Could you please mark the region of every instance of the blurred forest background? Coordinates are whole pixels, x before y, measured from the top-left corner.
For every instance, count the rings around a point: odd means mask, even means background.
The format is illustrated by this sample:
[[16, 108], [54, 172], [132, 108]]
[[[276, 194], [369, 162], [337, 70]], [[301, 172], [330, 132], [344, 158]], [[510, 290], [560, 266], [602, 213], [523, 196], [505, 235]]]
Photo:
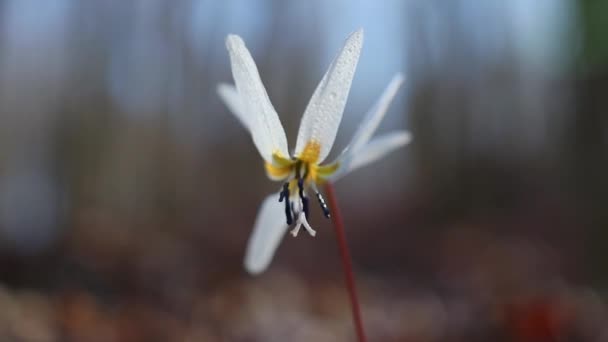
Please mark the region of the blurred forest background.
[[228, 33], [240, 34], [247, 43], [289, 137], [295, 137], [301, 115], [312, 92], [349, 33], [363, 26], [365, 43], [334, 153], [343, 147], [366, 112], [395, 72], [403, 71], [407, 78], [379, 131], [405, 127], [413, 133], [413, 143], [377, 164], [348, 176], [337, 184], [361, 292], [364, 319], [371, 341], [604, 341], [608, 339], [606, 304], [608, 207], [608, 1], [529, 0], [287, 1], [136, 0], [130, 1], [0, 0], [0, 341], [351, 341], [354, 335], [331, 224], [315, 212], [316, 237], [285, 238], [268, 272], [252, 278], [241, 268], [244, 249], [261, 199], [279, 187], [265, 178], [262, 162], [247, 133], [220, 102], [214, 89], [219, 82], [233, 82], [224, 40]]

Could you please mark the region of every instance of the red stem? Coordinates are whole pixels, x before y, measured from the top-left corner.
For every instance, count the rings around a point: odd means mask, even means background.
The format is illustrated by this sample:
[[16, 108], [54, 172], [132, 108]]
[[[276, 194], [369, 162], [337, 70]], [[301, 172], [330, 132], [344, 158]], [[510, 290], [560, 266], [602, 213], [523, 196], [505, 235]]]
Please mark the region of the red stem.
[[337, 202], [333, 185], [328, 182], [325, 186], [325, 192], [328, 199], [329, 206], [331, 210], [332, 220], [335, 230], [339, 249], [342, 261], [346, 285], [348, 290], [356, 333], [359, 342], [364, 342], [366, 341], [359, 302], [357, 294], [351, 258], [346, 237], [343, 221]]

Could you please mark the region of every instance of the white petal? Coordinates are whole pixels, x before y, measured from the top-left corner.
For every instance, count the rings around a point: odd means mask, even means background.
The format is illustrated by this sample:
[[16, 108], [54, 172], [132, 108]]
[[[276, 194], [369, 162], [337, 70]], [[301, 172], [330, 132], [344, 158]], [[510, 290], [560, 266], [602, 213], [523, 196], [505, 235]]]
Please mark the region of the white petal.
[[285, 132], [276, 112], [272, 105], [260, 78], [256, 65], [252, 58], [243, 41], [239, 36], [233, 35], [227, 35], [226, 44], [230, 57], [233, 77], [239, 94], [244, 112], [250, 118], [246, 120], [250, 125], [250, 129], [254, 143], [262, 157], [267, 161], [272, 161], [272, 155], [274, 151], [280, 153], [285, 157], [289, 157]]
[[361, 29], [349, 35], [343, 48], [334, 60], [315, 91], [303, 115], [300, 125], [295, 152], [296, 156], [300, 155], [304, 150], [309, 142], [316, 142], [321, 145], [317, 162], [323, 161], [329, 153], [334, 142], [339, 124], [341, 120], [362, 46], [363, 40], [363, 33]]
[[355, 152], [368, 143], [370, 139], [375, 132], [387, 111], [387, 110], [398, 90], [403, 82], [404, 78], [402, 74], [398, 72], [393, 78], [379, 99], [365, 116], [360, 125], [346, 149]]
[[343, 165], [336, 174], [329, 178], [334, 181], [340, 178], [346, 174], [378, 160], [396, 149], [405, 145], [411, 141], [411, 134], [406, 131], [398, 131], [385, 134], [379, 137], [373, 139], [366, 145], [361, 148], [355, 153], [347, 153], [342, 160]]
[[268, 266], [271, 261], [274, 254], [287, 229], [287, 225], [284, 210], [284, 203], [278, 202], [278, 195], [271, 195], [264, 200], [259, 210], [254, 226], [252, 234], [249, 239], [245, 256], [244, 263], [245, 269], [252, 274], [258, 274], [264, 271]]
[[245, 111], [243, 110], [243, 106], [237, 90], [233, 85], [223, 84], [219, 84], [217, 88], [218, 95], [222, 99], [224, 103], [228, 108], [236, 117], [247, 130], [250, 130], [251, 125], [248, 121], [250, 117], [247, 116]]

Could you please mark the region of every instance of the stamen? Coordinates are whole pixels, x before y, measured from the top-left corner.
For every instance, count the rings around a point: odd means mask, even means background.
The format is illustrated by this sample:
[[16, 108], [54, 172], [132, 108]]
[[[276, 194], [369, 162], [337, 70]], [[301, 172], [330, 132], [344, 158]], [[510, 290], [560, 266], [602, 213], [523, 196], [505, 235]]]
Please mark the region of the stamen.
[[282, 199], [288, 198], [289, 192], [289, 183], [287, 182], [283, 184], [283, 186], [282, 190], [280, 193], [279, 202], [281, 202], [284, 200]]
[[304, 214], [307, 219], [309, 218], [309, 199], [307, 197], [303, 197], [302, 199], [303, 209]]
[[316, 191], [316, 195], [317, 199], [325, 217], [328, 218], [332, 217], [331, 216], [330, 211], [326, 203], [325, 202], [323, 197], [320, 192]]
[[299, 194], [300, 200], [301, 198], [303, 208], [303, 212], [304, 212], [307, 219], [309, 216], [309, 201], [307, 197], [305, 196], [304, 191], [304, 179], [300, 178], [298, 181]]
[[293, 223], [293, 219], [292, 214], [290, 209], [289, 200], [287, 198], [285, 207], [286, 221], [287, 225], [291, 225]]
[[325, 202], [323, 197], [319, 191], [315, 183], [311, 181], [311, 187], [315, 193], [316, 197], [325, 217], [330, 218], [331, 216], [330, 211], [326, 203]]
[[289, 183], [284, 183], [283, 188], [283, 189], [280, 193], [279, 202], [281, 202], [285, 199], [285, 207], [286, 223], [290, 226], [293, 222], [292, 211], [290, 202], [289, 197]]

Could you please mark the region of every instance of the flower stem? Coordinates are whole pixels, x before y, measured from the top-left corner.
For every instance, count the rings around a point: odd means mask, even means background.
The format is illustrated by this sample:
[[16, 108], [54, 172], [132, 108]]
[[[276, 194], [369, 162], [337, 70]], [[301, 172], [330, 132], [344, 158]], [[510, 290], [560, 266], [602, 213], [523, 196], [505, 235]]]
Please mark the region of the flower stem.
[[359, 302], [357, 294], [351, 258], [346, 237], [343, 221], [337, 202], [333, 185], [328, 182], [325, 186], [325, 192], [328, 198], [329, 205], [331, 209], [332, 221], [335, 229], [339, 251], [341, 256], [345, 279], [346, 284], [348, 291], [351, 304], [353, 319], [357, 336], [359, 342], [364, 342], [366, 341]]

